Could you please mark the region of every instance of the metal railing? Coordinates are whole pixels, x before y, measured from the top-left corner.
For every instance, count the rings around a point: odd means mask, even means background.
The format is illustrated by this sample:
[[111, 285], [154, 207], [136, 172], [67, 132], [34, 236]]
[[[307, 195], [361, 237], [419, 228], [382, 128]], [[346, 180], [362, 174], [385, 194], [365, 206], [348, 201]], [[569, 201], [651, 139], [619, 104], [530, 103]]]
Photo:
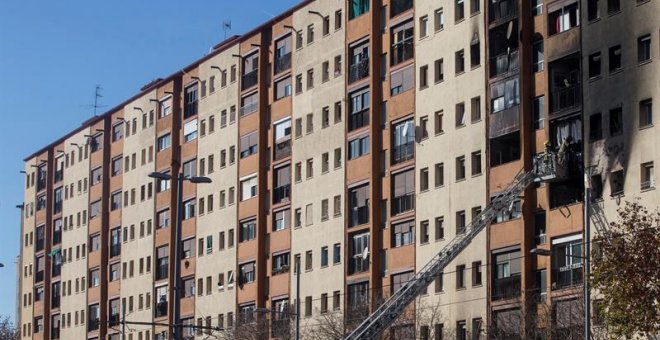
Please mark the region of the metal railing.
[[350, 227], [351, 227], [363, 224], [369, 223], [369, 211], [368, 206], [361, 206], [359, 207], [354, 207], [350, 209], [349, 218], [350, 223]]
[[581, 88], [580, 83], [577, 83], [564, 88], [556, 88], [551, 90], [551, 112], [557, 112], [568, 108], [575, 107], [581, 105]]
[[408, 41], [404, 41], [392, 47], [391, 51], [392, 59], [392, 65], [395, 65], [414, 57], [414, 46], [412, 40]]
[[242, 75], [241, 89], [244, 90], [253, 86], [257, 84], [258, 76], [258, 69], [255, 69], [251, 71]]
[[51, 275], [52, 277], [56, 277], [61, 275], [61, 264], [53, 264], [51, 268]]
[[408, 142], [392, 147], [392, 154], [391, 159], [393, 165], [406, 161], [414, 157], [414, 141], [408, 141]]
[[288, 200], [290, 197], [290, 184], [286, 184], [288, 185], [284, 185], [274, 188], [273, 191], [273, 204], [277, 204], [283, 202], [281, 201]]
[[253, 103], [245, 105], [240, 108], [240, 116], [244, 116], [254, 112], [257, 111], [258, 106], [258, 102], [253, 102]]
[[512, 18], [516, 16], [518, 11], [517, 6], [517, 2], [514, 0], [502, 0], [495, 2], [490, 2], [489, 19], [489, 23]]
[[291, 52], [289, 52], [275, 59], [274, 64], [274, 70], [275, 74], [281, 73], [282, 72], [290, 68], [291, 66]]
[[360, 111], [352, 113], [349, 116], [349, 131], [352, 131], [368, 125], [369, 123], [369, 108], [367, 108]]
[[554, 276], [553, 285], [555, 285], [559, 288], [565, 288], [573, 286], [580, 285], [583, 283], [583, 268], [582, 263], [577, 263], [575, 264], [553, 269]]
[[504, 53], [494, 57], [490, 58], [490, 76], [491, 78], [517, 72], [519, 68], [518, 57], [518, 50], [516, 49], [508, 53]]
[[120, 315], [118, 314], [111, 314], [108, 319], [109, 323], [110, 328], [111, 327], [119, 325], [120, 321]]
[[184, 104], [184, 118], [190, 117], [197, 114], [197, 109], [198, 107], [197, 102], [198, 104], [197, 100], [195, 100]]
[[353, 274], [368, 271], [369, 269], [369, 260], [367, 256], [367, 259], [363, 258], [361, 254], [359, 254], [355, 257], [350, 258], [349, 263], [349, 274]]
[[493, 280], [492, 299], [497, 300], [519, 297], [521, 293], [521, 278], [519, 275], [502, 278]]
[[349, 66], [349, 83], [352, 83], [361, 79], [368, 77], [369, 73], [369, 57], [364, 57], [359, 61]]
[[43, 270], [35, 273], [35, 282], [42, 282], [44, 279], [44, 272]]
[[100, 320], [98, 319], [92, 319], [88, 320], [88, 332], [94, 331], [99, 329], [100, 324]]
[[392, 208], [391, 206], [392, 215], [397, 215], [409, 211], [413, 210], [415, 207], [415, 193], [408, 193], [401, 196], [395, 197], [392, 198]]
[[282, 142], [276, 143], [274, 151], [274, 159], [275, 161], [280, 160], [287, 157], [291, 155], [291, 140], [287, 140]]

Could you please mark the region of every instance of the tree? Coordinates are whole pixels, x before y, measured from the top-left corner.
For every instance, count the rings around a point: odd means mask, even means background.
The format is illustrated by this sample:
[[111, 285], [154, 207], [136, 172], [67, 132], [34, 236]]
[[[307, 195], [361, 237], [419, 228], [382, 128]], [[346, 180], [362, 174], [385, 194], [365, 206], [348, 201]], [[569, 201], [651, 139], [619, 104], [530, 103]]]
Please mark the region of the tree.
[[594, 251], [592, 279], [593, 286], [602, 297], [602, 308], [598, 308], [600, 314], [613, 336], [618, 337], [648, 336], [660, 332], [660, 212], [656, 211], [651, 213], [636, 200], [618, 208], [618, 219], [610, 224], [609, 230], [594, 239]]
[[16, 340], [20, 339], [19, 329], [14, 325], [9, 316], [5, 315], [0, 315], [0, 340]]

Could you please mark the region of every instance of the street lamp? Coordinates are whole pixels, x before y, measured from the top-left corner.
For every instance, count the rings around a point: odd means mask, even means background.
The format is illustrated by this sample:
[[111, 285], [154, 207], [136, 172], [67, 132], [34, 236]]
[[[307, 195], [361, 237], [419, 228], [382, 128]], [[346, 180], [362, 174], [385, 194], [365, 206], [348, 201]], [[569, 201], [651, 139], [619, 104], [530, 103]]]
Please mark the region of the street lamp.
[[[183, 217], [183, 199], [182, 195], [183, 189], [183, 182], [188, 181], [195, 184], [206, 183], [212, 183], [211, 179], [207, 177], [195, 176], [186, 176], [182, 173], [180, 173], [176, 176], [177, 182], [177, 216], [175, 225], [174, 260], [174, 293], [173, 302], [174, 324], [174, 339], [179, 340], [182, 338], [180, 329], [181, 325], [180, 314], [180, 289], [179, 285], [180, 277], [180, 262], [179, 245], [181, 238], [181, 228]], [[150, 172], [148, 177], [159, 180], [170, 180], [174, 177], [171, 174], [159, 172]]]
[[[590, 339], [591, 329], [590, 311], [591, 305], [590, 291], [588, 281], [589, 277], [584, 277], [583, 293], [584, 295], [584, 339]], [[537, 256], [546, 256], [544, 257], [552, 256], [553, 254], [552, 250], [540, 248], [535, 248], [530, 250], [530, 254]], [[566, 255], [570, 257], [579, 259], [584, 260], [587, 269], [590, 265], [590, 260], [588, 256], [587, 257], [576, 255]]]

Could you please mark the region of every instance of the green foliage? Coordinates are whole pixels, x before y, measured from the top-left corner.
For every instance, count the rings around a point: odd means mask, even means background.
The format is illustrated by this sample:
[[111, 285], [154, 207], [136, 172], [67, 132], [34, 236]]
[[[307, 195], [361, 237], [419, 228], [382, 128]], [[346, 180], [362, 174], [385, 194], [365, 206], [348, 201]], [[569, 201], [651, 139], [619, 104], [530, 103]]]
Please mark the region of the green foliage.
[[595, 241], [594, 246], [593, 270], [591, 279], [594, 287], [603, 297], [603, 306], [602, 315], [610, 333], [617, 338], [649, 335], [660, 332], [660, 212], [656, 211], [651, 213], [638, 201], [628, 202], [618, 210], [618, 219], [610, 224], [610, 229], [607, 234], [599, 236]]

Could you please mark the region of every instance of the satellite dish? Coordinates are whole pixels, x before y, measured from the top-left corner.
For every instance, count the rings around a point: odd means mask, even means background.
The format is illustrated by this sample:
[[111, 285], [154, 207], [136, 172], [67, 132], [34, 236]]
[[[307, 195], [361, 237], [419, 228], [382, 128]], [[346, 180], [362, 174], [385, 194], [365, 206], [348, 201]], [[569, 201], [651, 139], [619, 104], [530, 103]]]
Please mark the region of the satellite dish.
[[366, 260], [369, 254], [369, 250], [368, 247], [365, 247], [362, 253], [362, 259], [365, 260]]
[[513, 21], [511, 21], [508, 23], [507, 32], [507, 39], [510, 39], [512, 34], [513, 28]]

